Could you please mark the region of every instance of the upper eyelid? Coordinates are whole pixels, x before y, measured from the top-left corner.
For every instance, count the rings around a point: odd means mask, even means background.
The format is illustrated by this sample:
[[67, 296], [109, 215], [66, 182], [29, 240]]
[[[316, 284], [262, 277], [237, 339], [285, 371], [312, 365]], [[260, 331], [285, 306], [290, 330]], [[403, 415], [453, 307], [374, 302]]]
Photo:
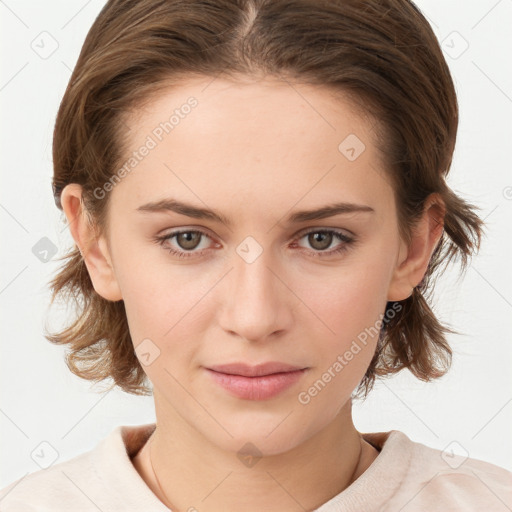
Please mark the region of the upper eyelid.
[[304, 230], [300, 230], [294, 237], [301, 237], [305, 235], [310, 233], [321, 232], [332, 232], [352, 237], [354, 234], [349, 231], [345, 229], [329, 227], [313, 227], [309, 228], [304, 228]]

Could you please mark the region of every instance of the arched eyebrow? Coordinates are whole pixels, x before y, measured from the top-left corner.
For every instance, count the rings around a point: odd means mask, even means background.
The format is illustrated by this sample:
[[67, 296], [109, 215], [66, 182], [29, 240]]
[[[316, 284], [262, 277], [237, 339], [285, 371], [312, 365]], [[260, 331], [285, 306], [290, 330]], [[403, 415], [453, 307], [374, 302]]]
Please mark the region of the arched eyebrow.
[[[159, 213], [172, 212], [197, 219], [206, 219], [222, 223], [229, 227], [232, 227], [232, 221], [219, 212], [213, 209], [204, 208], [170, 198], [147, 203], [138, 207], [136, 211], [144, 213]], [[342, 214], [365, 213], [375, 213], [374, 209], [368, 205], [364, 205], [347, 202], [341, 202], [312, 209], [293, 212], [286, 217], [284, 221], [285, 224], [292, 224], [314, 220], [318, 220]]]

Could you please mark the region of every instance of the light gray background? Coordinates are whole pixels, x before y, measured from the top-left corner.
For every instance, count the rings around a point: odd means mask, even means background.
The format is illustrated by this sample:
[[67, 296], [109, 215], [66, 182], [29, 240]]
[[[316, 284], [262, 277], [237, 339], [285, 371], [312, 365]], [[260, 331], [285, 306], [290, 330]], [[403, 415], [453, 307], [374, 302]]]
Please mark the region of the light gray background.
[[[1, 154], [0, 226], [2, 230], [0, 290], [1, 336], [1, 464], [0, 488], [51, 461], [54, 453], [58, 463], [91, 449], [119, 424], [141, 424], [154, 421], [153, 398], [136, 397], [116, 390], [100, 395], [89, 384], [71, 374], [63, 361], [64, 348], [50, 344], [42, 335], [45, 321], [56, 327], [66, 312], [48, 308], [50, 294], [46, 285], [59, 264], [55, 261], [73, 242], [51, 195], [52, 160], [51, 155], [52, 131], [57, 110], [86, 33], [105, 2], [101, 0], [80, 1], [48, 0], [44, 2], [0, 0], [0, 28], [2, 63], [0, 82], [1, 124]], [[455, 353], [451, 373], [435, 383], [424, 384], [405, 372], [378, 384], [365, 403], [354, 405], [355, 426], [362, 432], [400, 429], [415, 441], [497, 464], [512, 471], [512, 336], [512, 306], [511, 239], [512, 197], [511, 148], [512, 76], [509, 57], [512, 52], [512, 0], [418, 0], [417, 4], [428, 17], [444, 49], [456, 83], [461, 112], [459, 135], [449, 184], [466, 199], [481, 207], [490, 234], [462, 281], [458, 281], [455, 267], [439, 282], [434, 308], [440, 318], [466, 334], [448, 337]], [[58, 253], [45, 264], [31, 250], [45, 236], [58, 247]]]

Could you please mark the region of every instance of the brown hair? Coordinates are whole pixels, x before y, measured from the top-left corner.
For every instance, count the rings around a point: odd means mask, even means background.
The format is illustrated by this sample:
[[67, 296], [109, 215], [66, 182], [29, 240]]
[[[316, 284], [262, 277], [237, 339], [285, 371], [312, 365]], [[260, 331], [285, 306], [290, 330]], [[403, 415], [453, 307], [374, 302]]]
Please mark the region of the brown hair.
[[[377, 120], [378, 143], [396, 196], [400, 234], [408, 242], [429, 193], [439, 193], [445, 205], [444, 230], [423, 279], [408, 298], [398, 303], [388, 302], [375, 354], [357, 390], [367, 396], [377, 376], [391, 375], [406, 367], [418, 378], [425, 381], [445, 375], [451, 364], [452, 351], [444, 335], [458, 332], [440, 323], [427, 303], [427, 293], [432, 292], [433, 278], [443, 261], [446, 265], [457, 256], [461, 257], [461, 275], [472, 252], [480, 248], [483, 222], [474, 212], [475, 207], [456, 195], [444, 182], [451, 164], [458, 122], [458, 106], [451, 75], [431, 27], [415, 5], [409, 0], [108, 0], [89, 31], [61, 103], [56, 120], [53, 143], [53, 191], [60, 210], [60, 191], [71, 182], [83, 186], [82, 204], [98, 232], [107, 234], [108, 196], [101, 200], [93, 192], [110, 180], [125, 155], [123, 116], [150, 100], [159, 91], [192, 76], [238, 78], [268, 76], [327, 87], [349, 96], [357, 107]], [[129, 394], [152, 394], [131, 340], [123, 301], [106, 301], [94, 289], [82, 256], [76, 247], [61, 259], [67, 260], [51, 282], [52, 305], [57, 295], [74, 299], [78, 315], [72, 324], [60, 333], [45, 335], [50, 342], [70, 345], [65, 362], [75, 375], [98, 382], [108, 378]]]

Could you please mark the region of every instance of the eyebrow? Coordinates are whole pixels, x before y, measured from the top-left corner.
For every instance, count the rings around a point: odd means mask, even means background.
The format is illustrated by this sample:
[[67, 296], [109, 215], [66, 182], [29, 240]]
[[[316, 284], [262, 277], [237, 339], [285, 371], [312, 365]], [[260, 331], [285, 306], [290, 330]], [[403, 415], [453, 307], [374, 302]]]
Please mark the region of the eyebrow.
[[[199, 207], [170, 198], [147, 203], [138, 207], [136, 210], [143, 213], [151, 213], [174, 212], [186, 216], [198, 219], [206, 219], [220, 222], [231, 228], [231, 224], [230, 220], [215, 210]], [[291, 214], [285, 219], [285, 223], [290, 224], [322, 219], [341, 214], [358, 213], [375, 213], [375, 210], [369, 206], [346, 202], [340, 202], [314, 209], [298, 211]]]

